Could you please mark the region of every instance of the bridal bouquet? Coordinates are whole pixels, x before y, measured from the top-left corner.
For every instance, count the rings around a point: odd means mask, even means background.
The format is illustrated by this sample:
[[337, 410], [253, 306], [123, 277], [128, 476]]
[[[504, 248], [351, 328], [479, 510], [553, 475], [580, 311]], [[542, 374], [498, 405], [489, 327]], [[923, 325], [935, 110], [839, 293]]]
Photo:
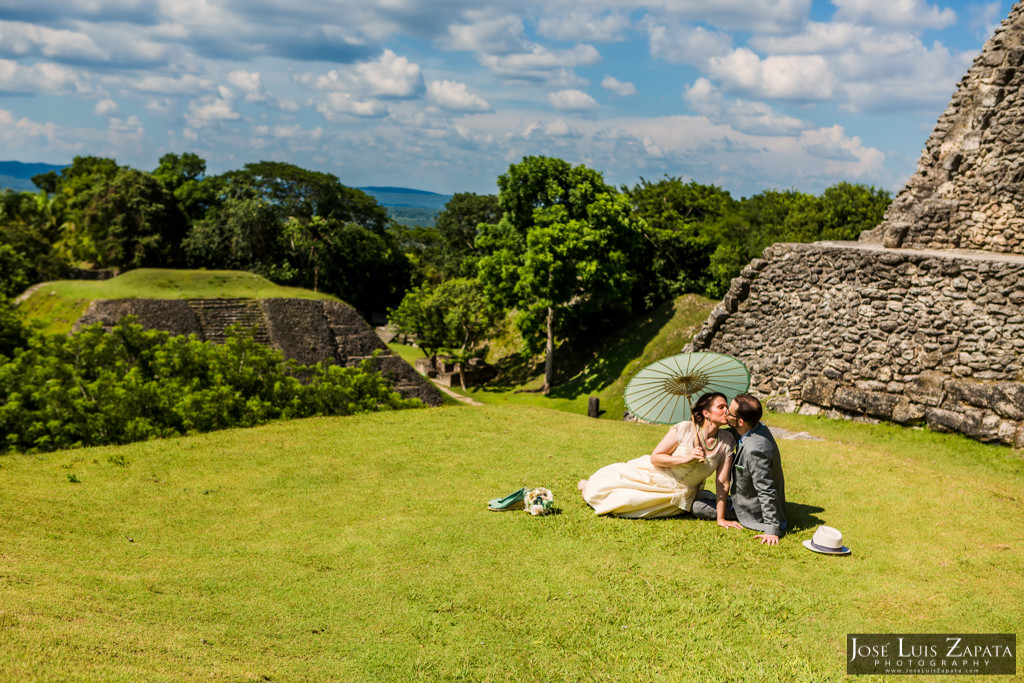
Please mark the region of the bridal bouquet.
[[526, 510], [532, 515], [542, 515], [550, 512], [553, 505], [553, 495], [551, 491], [545, 488], [539, 487], [531, 490], [526, 493], [524, 501]]

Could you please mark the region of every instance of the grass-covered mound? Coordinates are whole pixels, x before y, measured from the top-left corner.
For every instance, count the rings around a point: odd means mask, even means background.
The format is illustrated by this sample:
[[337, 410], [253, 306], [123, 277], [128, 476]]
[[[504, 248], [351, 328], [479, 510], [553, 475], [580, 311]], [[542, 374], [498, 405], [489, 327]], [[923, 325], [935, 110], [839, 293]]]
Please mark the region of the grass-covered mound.
[[[538, 393], [543, 381], [543, 356], [530, 356], [521, 351], [521, 342], [512, 333], [492, 341], [489, 359], [499, 370], [498, 378], [482, 387], [471, 387], [465, 393], [457, 386], [452, 388], [484, 404], [508, 404], [547, 407], [586, 415], [589, 396], [598, 396], [604, 418], [620, 420], [625, 409], [623, 394], [626, 385], [637, 371], [654, 361], [679, 353], [699, 329], [717, 302], [688, 293], [649, 312], [592, 335], [582, 335], [576, 340], [562, 343], [556, 351], [556, 383], [548, 397]], [[388, 346], [411, 364], [424, 354], [419, 348], [393, 343]]]
[[[815, 432], [827, 441], [782, 441], [792, 531], [778, 547], [759, 546], [749, 533], [682, 518], [648, 522], [596, 517], [575, 492], [575, 482], [603, 465], [647, 452], [663, 435], [663, 427], [594, 420], [538, 408], [490, 406], [313, 419], [121, 446], [0, 459], [0, 680], [607, 680], [839, 680], [845, 678], [845, 634], [881, 632], [1024, 633], [1019, 597], [1023, 553], [1018, 527], [1024, 495], [1024, 463], [1009, 450], [935, 433], [790, 416], [768, 416], [772, 424]], [[537, 519], [522, 512], [490, 513], [484, 503], [525, 484], [551, 487], [562, 514]], [[800, 545], [821, 522], [840, 528], [854, 553], [843, 558], [813, 554]]]
[[38, 321], [46, 332], [67, 333], [93, 300], [131, 298], [182, 299], [189, 298], [282, 298], [327, 299], [334, 297], [304, 289], [279, 286], [255, 274], [241, 271], [226, 271], [151, 269], [146, 268], [129, 271], [109, 280], [101, 281], [68, 280], [43, 283], [19, 307], [27, 319]]

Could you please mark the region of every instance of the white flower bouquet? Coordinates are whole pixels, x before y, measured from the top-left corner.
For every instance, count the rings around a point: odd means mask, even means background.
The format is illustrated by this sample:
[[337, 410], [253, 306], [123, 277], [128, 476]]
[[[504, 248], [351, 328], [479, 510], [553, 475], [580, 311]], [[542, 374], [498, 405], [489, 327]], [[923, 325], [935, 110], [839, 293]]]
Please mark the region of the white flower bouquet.
[[552, 511], [553, 503], [553, 495], [551, 491], [545, 488], [539, 487], [527, 492], [524, 499], [525, 509], [535, 516], [547, 514]]

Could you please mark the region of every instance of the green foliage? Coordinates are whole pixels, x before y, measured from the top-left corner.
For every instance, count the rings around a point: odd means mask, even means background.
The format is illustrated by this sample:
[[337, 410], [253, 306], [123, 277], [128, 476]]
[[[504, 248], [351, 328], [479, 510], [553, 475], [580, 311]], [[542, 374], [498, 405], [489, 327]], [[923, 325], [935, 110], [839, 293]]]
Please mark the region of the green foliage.
[[59, 246], [74, 259], [106, 267], [126, 268], [153, 265], [182, 265], [181, 243], [188, 229], [187, 219], [171, 191], [152, 175], [127, 167], [121, 167], [112, 159], [96, 157], [75, 157], [71, 165], [61, 170], [60, 174], [49, 174], [39, 178], [40, 186], [53, 196], [62, 213]]
[[222, 200], [195, 223], [183, 246], [191, 263], [196, 266], [250, 270], [282, 284], [306, 287], [335, 294], [363, 312], [381, 311], [399, 302], [411, 279], [411, 265], [387, 229], [387, 213], [369, 195], [341, 184], [333, 175], [309, 171], [286, 163], [262, 162], [202, 182], [211, 182], [222, 191]]
[[625, 189], [644, 239], [636, 253], [637, 261], [633, 266], [640, 276], [635, 297], [645, 309], [684, 293], [705, 293], [715, 279], [709, 267], [719, 239], [715, 226], [720, 218], [735, 211], [738, 203], [723, 189], [694, 182], [684, 183], [681, 178], [667, 177], [653, 184], [642, 177], [640, 183], [631, 189]]
[[31, 265], [26, 257], [8, 244], [0, 242], [0, 296], [8, 298], [15, 297], [26, 289], [30, 283]]
[[420, 347], [434, 365], [439, 350], [446, 347], [462, 360], [469, 357], [495, 325], [495, 311], [489, 307], [480, 282], [470, 278], [454, 278], [432, 288], [424, 286], [414, 288], [406, 294], [398, 308], [390, 312], [390, 322], [396, 326], [400, 332], [416, 338]]
[[216, 178], [203, 178], [207, 162], [194, 153], [173, 154], [169, 153], [161, 157], [158, 167], [151, 174], [167, 191], [172, 192], [181, 210], [191, 222], [201, 219], [207, 211], [218, 203], [223, 184]]
[[497, 195], [478, 195], [474, 193], [456, 193], [446, 204], [444, 209], [438, 214], [435, 222], [440, 238], [440, 253], [438, 259], [438, 269], [443, 277], [473, 277], [476, 272], [476, 263], [482, 252], [475, 244], [479, 225], [497, 223], [502, 215]]
[[288, 163], [262, 161], [245, 165], [244, 169], [224, 174], [227, 196], [260, 198], [273, 206], [282, 219], [293, 217], [301, 220], [319, 216], [329, 221], [356, 223], [378, 234], [383, 234], [388, 221], [387, 213], [373, 198], [360, 190], [342, 185], [336, 177], [330, 174], [307, 170]]
[[31, 282], [35, 282], [63, 277], [70, 266], [68, 254], [62, 247], [66, 218], [63, 202], [57, 197], [52, 197], [42, 193], [21, 192], [5, 189], [0, 192], [0, 243], [8, 245], [19, 257], [6, 256], [2, 265], [18, 272], [13, 278], [19, 280], [23, 277]]
[[401, 399], [381, 376], [368, 367], [346, 368], [333, 365], [300, 366], [291, 361], [285, 362], [281, 353], [238, 333], [222, 345], [201, 342], [193, 337], [170, 337], [165, 333], [145, 330], [127, 318], [107, 333], [98, 325], [71, 335], [36, 335], [7, 362], [0, 365], [0, 433], [3, 450], [36, 451], [142, 440], [317, 415], [347, 415], [369, 411], [412, 407], [420, 402]]
[[869, 229], [880, 223], [891, 200], [889, 192], [869, 186], [841, 182], [827, 189], [818, 197], [794, 190], [782, 191], [768, 190], [740, 201], [738, 209], [723, 216], [717, 225], [718, 244], [710, 260], [709, 269], [713, 279], [707, 290], [709, 296], [718, 297], [723, 296], [730, 282], [750, 260], [760, 256], [766, 247], [778, 242], [810, 242], [820, 240], [856, 240], [863, 230]]
[[29, 336], [29, 331], [18, 311], [7, 296], [0, 294], [0, 364], [4, 361], [4, 356], [11, 356], [17, 348], [24, 346]]
[[499, 205], [504, 215], [497, 225], [480, 224], [476, 245], [485, 255], [478, 261], [479, 277], [493, 306], [517, 310], [516, 323], [530, 347], [535, 348], [546, 338], [548, 352], [545, 388], [549, 390], [553, 374], [551, 359], [556, 321], [562, 322], [562, 333], [589, 315], [628, 310], [635, 273], [629, 268], [630, 254], [636, 243], [637, 231], [627, 198], [605, 184], [600, 172], [548, 157], [526, 157], [499, 178]]

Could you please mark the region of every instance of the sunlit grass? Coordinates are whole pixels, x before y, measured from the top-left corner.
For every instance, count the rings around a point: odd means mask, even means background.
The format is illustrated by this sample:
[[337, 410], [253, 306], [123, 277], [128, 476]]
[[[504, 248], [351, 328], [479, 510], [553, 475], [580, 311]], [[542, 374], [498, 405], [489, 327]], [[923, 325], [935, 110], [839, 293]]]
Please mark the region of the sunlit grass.
[[[541, 408], [486, 406], [313, 419], [126, 446], [0, 458], [0, 680], [672, 680], [838, 680], [845, 677], [845, 636], [857, 632], [1023, 632], [1019, 606], [1024, 462], [1015, 452], [950, 435], [793, 416], [769, 415], [768, 422], [821, 435], [826, 441], [782, 441], [792, 531], [775, 549], [756, 544], [751, 534], [685, 518], [649, 522], [596, 517], [576, 494], [575, 483], [601, 466], [647, 452], [665, 428], [581, 417]], [[562, 514], [536, 519], [522, 512], [490, 513], [485, 501], [525, 485], [551, 487]], [[823, 522], [840, 528], [853, 553], [843, 558], [813, 554], [800, 545]]]

